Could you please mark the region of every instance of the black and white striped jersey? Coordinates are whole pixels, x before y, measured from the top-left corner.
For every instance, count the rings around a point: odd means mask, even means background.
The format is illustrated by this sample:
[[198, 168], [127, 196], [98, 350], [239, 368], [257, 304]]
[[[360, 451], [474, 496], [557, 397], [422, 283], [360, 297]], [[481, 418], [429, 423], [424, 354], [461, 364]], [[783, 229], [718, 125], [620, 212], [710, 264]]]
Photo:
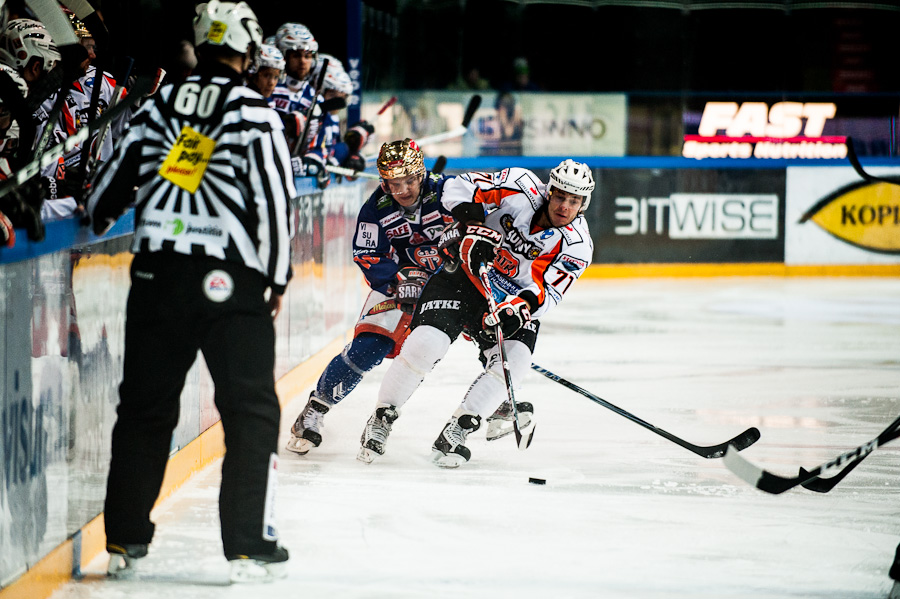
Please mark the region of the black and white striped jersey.
[[135, 231], [132, 251], [138, 253], [165, 251], [189, 255], [203, 255], [243, 264], [266, 275], [275, 292], [282, 292], [291, 275], [289, 202], [296, 194], [290, 162], [290, 153], [283, 134], [281, 120], [258, 93], [243, 86], [235, 71], [215, 62], [208, 70], [179, 84], [165, 86], [135, 114], [126, 133], [117, 143], [113, 157], [99, 171], [86, 204], [96, 232], [101, 232], [135, 201]]

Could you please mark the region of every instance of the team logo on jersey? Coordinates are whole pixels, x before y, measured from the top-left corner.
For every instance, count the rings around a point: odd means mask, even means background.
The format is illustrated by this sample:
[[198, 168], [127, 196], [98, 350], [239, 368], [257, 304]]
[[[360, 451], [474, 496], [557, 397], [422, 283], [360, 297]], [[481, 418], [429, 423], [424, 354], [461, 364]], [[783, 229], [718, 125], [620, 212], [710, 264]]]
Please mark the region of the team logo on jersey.
[[216, 145], [216, 141], [206, 136], [185, 125], [159, 169], [158, 174], [177, 186], [193, 194], [197, 189], [205, 172]]
[[233, 277], [223, 270], [213, 270], [206, 275], [203, 281], [203, 290], [207, 298], [212, 301], [218, 303], [226, 301], [233, 295], [234, 289]]
[[524, 256], [530, 260], [534, 260], [538, 258], [540, 254], [540, 249], [538, 246], [527, 239], [515, 228], [513, 219], [509, 214], [501, 216], [500, 223], [506, 233], [505, 237], [507, 244], [511, 247], [512, 251]]
[[420, 245], [427, 240], [418, 232], [413, 232], [410, 238], [410, 245]]
[[559, 258], [560, 261], [566, 270], [573, 272], [585, 269], [588, 265], [586, 261], [579, 259], [573, 257], [565, 254], [561, 254]]
[[524, 174], [515, 181], [515, 182], [522, 192], [528, 199], [531, 205], [535, 211], [539, 210], [543, 204], [543, 199], [532, 179], [526, 174]]
[[432, 272], [436, 271], [441, 264], [442, 260], [436, 248], [432, 246], [425, 246], [423, 247], [409, 248], [407, 252], [411, 259], [420, 266]]

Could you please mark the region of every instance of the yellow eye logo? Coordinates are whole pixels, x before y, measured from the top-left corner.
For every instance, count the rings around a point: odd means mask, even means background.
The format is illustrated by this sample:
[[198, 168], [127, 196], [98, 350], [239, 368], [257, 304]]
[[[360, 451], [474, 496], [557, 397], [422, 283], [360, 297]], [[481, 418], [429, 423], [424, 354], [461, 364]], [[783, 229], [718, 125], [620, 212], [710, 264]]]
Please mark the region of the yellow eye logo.
[[863, 181], [845, 186], [828, 195], [811, 207], [799, 220], [800, 225], [810, 220], [832, 236], [857, 247], [874, 252], [890, 254], [900, 254], [900, 178], [896, 183], [876, 182], [872, 183]]

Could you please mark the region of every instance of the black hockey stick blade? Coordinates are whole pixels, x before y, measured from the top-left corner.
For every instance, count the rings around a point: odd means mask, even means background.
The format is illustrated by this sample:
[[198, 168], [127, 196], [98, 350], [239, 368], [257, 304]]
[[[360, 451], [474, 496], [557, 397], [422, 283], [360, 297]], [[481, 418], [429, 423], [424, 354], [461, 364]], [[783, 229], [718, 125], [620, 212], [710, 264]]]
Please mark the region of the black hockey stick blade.
[[872, 175], [864, 170], [859, 160], [854, 148], [852, 137], [848, 136], [846, 139], [847, 155], [852, 167], [861, 178], [869, 182], [875, 183], [878, 182], [900, 185], [900, 178], [880, 177]]
[[890, 441], [900, 437], [900, 432], [897, 428], [900, 423], [900, 417], [876, 438], [852, 450], [846, 452], [827, 462], [809, 471], [802, 469], [797, 477], [784, 477], [770, 472], [752, 463], [730, 447], [723, 460], [727, 468], [744, 481], [767, 493], [774, 494], [780, 494], [792, 488], [817, 479], [827, 471], [837, 467], [845, 468], [841, 473], [832, 478], [840, 478], [826, 490], [831, 490], [843, 477], [846, 470], [863, 459], [878, 447]]
[[447, 159], [445, 155], [440, 155], [436, 160], [433, 167], [430, 171], [434, 174], [438, 174], [442, 173], [447, 163]]
[[468, 128], [469, 125], [475, 113], [481, 105], [482, 97], [478, 94], [474, 94], [470, 100], [467, 106], [462, 123], [462, 127]]
[[710, 459], [722, 457], [731, 446], [739, 451], [748, 447], [757, 441], [760, 437], [760, 431], [753, 426], [726, 442], [711, 446], [702, 446], [693, 444], [662, 429], [653, 425], [594, 394], [536, 364], [532, 364], [532, 369], [542, 374], [548, 378], [586, 397], [592, 401], [673, 442], [704, 458]]
[[527, 449], [531, 444], [534, 436], [535, 428], [535, 422], [533, 416], [531, 419], [525, 426], [520, 427], [518, 413], [514, 420], [514, 430], [518, 447], [521, 451]]

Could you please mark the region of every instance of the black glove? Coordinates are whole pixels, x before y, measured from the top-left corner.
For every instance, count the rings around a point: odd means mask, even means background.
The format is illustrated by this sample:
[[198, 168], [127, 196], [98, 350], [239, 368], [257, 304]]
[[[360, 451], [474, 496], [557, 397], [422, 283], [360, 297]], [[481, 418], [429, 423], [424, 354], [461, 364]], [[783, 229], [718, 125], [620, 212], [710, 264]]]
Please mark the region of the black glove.
[[358, 123], [346, 132], [344, 137], [344, 141], [347, 145], [351, 154], [359, 153], [360, 149], [366, 144], [368, 137], [374, 133], [374, 126], [364, 120]]
[[531, 321], [531, 316], [528, 302], [517, 296], [510, 295], [501, 303], [497, 305], [495, 310], [487, 313], [483, 317], [482, 321], [484, 329], [490, 334], [494, 328], [499, 325], [501, 332], [505, 338], [511, 336], [527, 323]]
[[451, 273], [456, 271], [459, 265], [459, 246], [463, 237], [465, 227], [459, 222], [454, 222], [444, 227], [438, 242], [438, 251], [443, 262], [443, 266], [446, 271]]
[[[364, 171], [366, 167], [366, 162], [364, 158], [358, 154], [350, 154], [343, 162], [340, 166], [357, 171]], [[352, 180], [349, 177], [348, 180]]]
[[307, 154], [303, 156], [302, 161], [305, 171], [306, 176], [315, 176], [317, 185], [320, 189], [324, 189], [330, 182], [330, 173], [325, 169], [325, 165], [322, 158], [316, 154]]
[[400, 269], [397, 275], [398, 282], [396, 289], [397, 304], [402, 311], [408, 314], [412, 314], [415, 310], [416, 305], [429, 276], [427, 272], [415, 266], [407, 266]]
[[0, 209], [6, 216], [15, 228], [24, 228], [29, 239], [33, 241], [42, 241], [45, 236], [45, 228], [40, 216], [40, 211], [43, 200], [43, 186], [39, 178], [32, 178], [6, 195], [0, 202]]
[[459, 254], [461, 263], [471, 276], [477, 279], [481, 265], [489, 265], [493, 263], [496, 250], [502, 242], [502, 234], [482, 224], [469, 224], [466, 228], [466, 233], [459, 246]]

